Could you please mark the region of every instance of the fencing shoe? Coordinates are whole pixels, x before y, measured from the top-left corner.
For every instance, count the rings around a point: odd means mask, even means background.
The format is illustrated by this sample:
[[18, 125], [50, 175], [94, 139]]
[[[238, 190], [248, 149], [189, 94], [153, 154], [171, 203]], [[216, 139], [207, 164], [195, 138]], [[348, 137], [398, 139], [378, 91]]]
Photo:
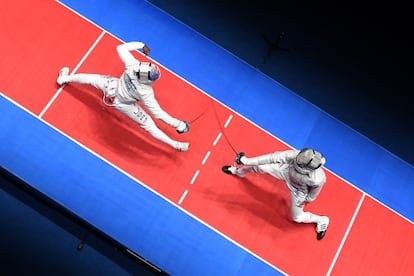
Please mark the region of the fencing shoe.
[[69, 74], [69, 68], [67, 67], [63, 67], [59, 72], [58, 78], [57, 79], [57, 83], [60, 85], [64, 85], [62, 84], [66, 83], [66, 76], [70, 75]]
[[190, 128], [190, 124], [186, 121], [181, 121], [179, 124], [179, 125], [176, 129], [179, 134], [182, 134], [188, 132]]
[[235, 159], [235, 163], [239, 165], [243, 165], [243, 163], [241, 159], [243, 158], [241, 157], [245, 157], [245, 153], [244, 152], [240, 152], [238, 153], [237, 154]]
[[227, 174], [232, 174], [236, 175], [240, 177], [245, 177], [246, 174], [241, 172], [240, 171], [238, 168], [231, 166], [226, 165], [228, 166], [222, 166], [222, 171]]
[[174, 147], [177, 151], [182, 152], [183, 152], [187, 151], [189, 147], [189, 143], [187, 142], [177, 142]]
[[321, 240], [325, 235], [327, 230], [327, 228], [329, 224], [329, 218], [327, 216], [323, 216], [321, 222], [319, 223], [317, 223], [316, 228], [317, 236], [317, 240]]

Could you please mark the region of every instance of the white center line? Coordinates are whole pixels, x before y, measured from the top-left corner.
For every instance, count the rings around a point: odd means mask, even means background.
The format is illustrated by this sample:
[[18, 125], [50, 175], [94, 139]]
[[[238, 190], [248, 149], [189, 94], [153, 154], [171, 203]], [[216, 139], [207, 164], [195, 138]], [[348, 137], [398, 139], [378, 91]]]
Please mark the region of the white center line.
[[211, 151], [208, 151], [205, 156], [202, 162], [202, 166], [203, 164], [204, 166], [211, 153]]
[[213, 146], [217, 146], [216, 145], [220, 139], [222, 135], [221, 131], [217, 136], [214, 142], [213, 141]]
[[197, 170], [194, 175], [190, 183], [191, 184], [193, 184], [198, 176], [200, 171], [198, 170]]
[[180, 199], [178, 203], [180, 206], [186, 196], [188, 192], [188, 190], [185, 190]]
[[231, 119], [232, 121], [233, 115], [230, 115], [226, 122], [224, 126], [224, 128], [227, 128], [230, 123]]
[[[211, 152], [212, 151], [208, 150], [205, 155], [201, 163], [202, 166], [204, 166], [207, 162], [211, 154]], [[194, 184], [198, 177], [200, 172], [200, 170], [196, 170], [190, 182], [191, 185]], [[219, 132], [216, 137], [213, 143], [213, 146], [216, 146], [221, 138], [223, 134], [222, 132]], [[233, 117], [233, 115], [229, 115], [228, 119], [227, 119], [225, 125], [224, 123], [224, 128], [227, 128], [229, 125]], [[187, 191], [186, 189], [179, 201], [178, 204], [181, 204], [188, 193], [188, 189]]]

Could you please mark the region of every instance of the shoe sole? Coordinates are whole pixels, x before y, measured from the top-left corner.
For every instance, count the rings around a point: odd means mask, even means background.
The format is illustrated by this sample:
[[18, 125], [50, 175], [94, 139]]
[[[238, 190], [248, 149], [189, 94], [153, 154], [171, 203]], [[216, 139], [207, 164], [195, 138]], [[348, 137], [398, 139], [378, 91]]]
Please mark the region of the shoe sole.
[[227, 174], [232, 175], [232, 172], [229, 170], [231, 166], [223, 166], [222, 169], [223, 172]]
[[182, 134], [186, 133], [190, 130], [190, 126], [188, 122], [185, 122], [186, 127], [185, 128], [184, 130], [180, 131], [177, 130], [177, 133]]
[[317, 233], [317, 240], [321, 240], [326, 234], [326, 231], [322, 231], [322, 232]]
[[57, 83], [61, 86], [65, 84], [65, 83], [60, 82], [58, 81], [60, 77], [64, 76], [68, 76], [69, 74], [69, 68], [67, 67], [62, 68], [60, 71], [59, 71]]

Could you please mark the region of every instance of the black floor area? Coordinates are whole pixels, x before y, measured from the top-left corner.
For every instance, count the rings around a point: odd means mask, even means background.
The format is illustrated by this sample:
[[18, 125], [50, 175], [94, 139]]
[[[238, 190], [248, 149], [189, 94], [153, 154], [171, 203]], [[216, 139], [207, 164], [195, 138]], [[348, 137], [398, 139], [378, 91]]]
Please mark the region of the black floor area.
[[180, 0], [173, 1], [163, 0], [149, 0], [153, 4], [176, 18], [283, 85], [407, 162], [414, 165], [414, 104], [412, 97], [410, 51], [412, 29], [409, 20], [411, 16], [407, 4], [401, 1], [368, 3], [353, 0], [343, 1], [295, 1], [241, 0], [237, 1], [221, 0], [202, 1]]
[[128, 253], [124, 248], [101, 233], [96, 231], [38, 193], [32, 190], [25, 184], [6, 171], [0, 168], [0, 220], [0, 275], [108, 275], [141, 275], [145, 276], [158, 275], [166, 275], [143, 260]]
[[[341, 1], [325, 2], [242, 0], [238, 1], [152, 0], [150, 2], [176, 17], [181, 21], [317, 106], [408, 162], [414, 164], [413, 146], [414, 136], [414, 105], [411, 97], [412, 91], [409, 59], [410, 55], [409, 43], [411, 32], [408, 22], [408, 8], [395, 1], [383, 4], [378, 2], [367, 7], [363, 2]], [[155, 271], [137, 262], [112, 243], [58, 211], [53, 206], [45, 204], [28, 192], [8, 176], [2, 175], [0, 182], [1, 263], [0, 275], [158, 275]], [[77, 249], [81, 241], [85, 242], [82, 249]]]

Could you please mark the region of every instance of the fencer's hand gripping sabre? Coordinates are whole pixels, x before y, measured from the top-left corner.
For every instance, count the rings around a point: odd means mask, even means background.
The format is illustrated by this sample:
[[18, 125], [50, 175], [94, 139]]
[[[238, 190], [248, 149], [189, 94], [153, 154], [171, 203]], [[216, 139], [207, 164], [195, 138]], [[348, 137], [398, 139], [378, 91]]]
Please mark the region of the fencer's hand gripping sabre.
[[235, 159], [235, 163], [238, 165], [244, 165], [244, 163], [242, 161], [242, 157], [245, 157], [245, 153], [243, 152], [238, 152]]
[[142, 47], [142, 51], [147, 57], [150, 53], [150, 48], [146, 45], [145, 45]]

